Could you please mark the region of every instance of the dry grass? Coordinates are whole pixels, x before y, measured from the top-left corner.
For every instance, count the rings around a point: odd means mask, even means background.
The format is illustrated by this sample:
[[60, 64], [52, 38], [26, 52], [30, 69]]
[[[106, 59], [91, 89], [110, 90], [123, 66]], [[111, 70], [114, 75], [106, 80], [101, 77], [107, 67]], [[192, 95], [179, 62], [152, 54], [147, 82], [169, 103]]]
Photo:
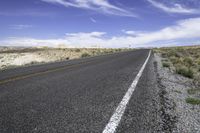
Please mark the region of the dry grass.
[[131, 49], [113, 49], [87, 48], [49, 48], [45, 47], [41, 48], [14, 48], [16, 47], [11, 48], [7, 47], [9, 48], [4, 48], [0, 49], [0, 69], [6, 69], [11, 67], [9, 66], [33, 65], [31, 64], [50, 62], [61, 61], [66, 60], [82, 58], [93, 56], [97, 56], [100, 55], [114, 53], [116, 52], [127, 51]]
[[[187, 90], [188, 96], [189, 97], [185, 99], [186, 103], [188, 103], [194, 105], [200, 105], [200, 100], [198, 97], [198, 96], [200, 93], [200, 51], [200, 46], [192, 46], [190, 47], [176, 47], [166, 48], [154, 49], [155, 52], [161, 54], [162, 58], [163, 67], [170, 67], [170, 69], [174, 70], [174, 72], [188, 78], [192, 79], [194, 87], [195, 88], [189, 89]], [[171, 65], [167, 64], [169, 63], [166, 64], [166, 62], [170, 62]]]
[[200, 84], [200, 50], [200, 46], [192, 46], [190, 47], [175, 47], [165, 48], [155, 49], [154, 51], [158, 53], [161, 53], [162, 58], [167, 59], [172, 63], [176, 73], [180, 74], [186, 77], [194, 79], [194, 81], [199, 82]]

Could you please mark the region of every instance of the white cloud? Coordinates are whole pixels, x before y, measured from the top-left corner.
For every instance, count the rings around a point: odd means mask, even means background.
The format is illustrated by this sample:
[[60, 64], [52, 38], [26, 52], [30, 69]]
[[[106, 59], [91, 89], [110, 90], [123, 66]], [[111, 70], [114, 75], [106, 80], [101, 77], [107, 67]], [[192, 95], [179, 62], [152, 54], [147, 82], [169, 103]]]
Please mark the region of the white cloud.
[[151, 32], [145, 32], [139, 33], [141, 32], [127, 31], [124, 35], [120, 36], [105, 37], [106, 33], [105, 32], [77, 33], [67, 33], [65, 38], [53, 39], [44, 40], [40, 39], [24, 38], [10, 38], [6, 40], [0, 42], [0, 44], [24, 46], [50, 46], [54, 47], [60, 44], [65, 44], [69, 47], [91, 47], [95, 46], [100, 47], [129, 47], [127, 46], [131, 45], [134, 47], [138, 47], [159, 46], [164, 46], [169, 45], [172, 41], [174, 45], [179, 45], [183, 44], [184, 39], [190, 40], [188, 39], [194, 40], [191, 42], [199, 42], [200, 40], [200, 28], [199, 23], [200, 25], [200, 18], [190, 18], [192, 19], [188, 19], [180, 21], [179, 21], [173, 26], [169, 26], [160, 30]]
[[12, 16], [16, 17], [21, 16], [25, 16], [40, 17], [51, 17], [56, 15], [56, 13], [54, 12], [48, 12], [50, 11], [46, 12], [38, 10], [27, 10], [25, 9], [21, 10], [23, 9], [19, 10], [21, 9], [14, 11], [0, 11], [0, 16], [7, 16], [11, 17], [9, 16], [13, 17]]
[[146, 33], [147, 32], [142, 31], [138, 31], [126, 30], [122, 30], [122, 32], [128, 35], [133, 36], [140, 36]]
[[96, 32], [84, 33], [81, 32], [77, 33], [66, 33], [66, 36], [70, 38], [71, 37], [75, 37], [79, 36], [80, 38], [91, 37], [101, 37], [107, 33], [103, 32]]
[[129, 11], [121, 8], [112, 4], [106, 0], [72, 0], [74, 1], [70, 0], [41, 0], [41, 1], [50, 3], [64, 5], [62, 6], [68, 7], [72, 7], [86, 9], [92, 10], [96, 11], [100, 13], [110, 14], [114, 15], [123, 16], [136, 17], [136, 15]]
[[200, 12], [200, 11], [196, 9], [192, 9], [184, 7], [183, 6], [179, 4], [175, 4], [171, 7], [168, 6], [162, 3], [160, 3], [154, 0], [146, 0], [149, 2], [155, 7], [160, 9], [168, 13], [173, 13], [188, 14], [199, 14]]
[[11, 25], [10, 24], [9, 29], [20, 30], [28, 28], [31, 28], [33, 26], [31, 25], [25, 25], [22, 24], [18, 25]]

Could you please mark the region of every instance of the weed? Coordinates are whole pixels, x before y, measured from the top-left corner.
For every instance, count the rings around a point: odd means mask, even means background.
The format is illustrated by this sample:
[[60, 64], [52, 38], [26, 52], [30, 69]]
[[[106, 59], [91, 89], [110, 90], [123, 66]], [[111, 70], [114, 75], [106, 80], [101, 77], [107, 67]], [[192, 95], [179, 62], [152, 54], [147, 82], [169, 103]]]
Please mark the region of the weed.
[[174, 92], [181, 94], [182, 92], [178, 90], [174, 90]]
[[81, 56], [82, 58], [87, 57], [89, 57], [91, 55], [87, 53], [83, 53]]
[[81, 50], [77, 48], [76, 50], [75, 48], [75, 52], [80, 52]]
[[187, 90], [188, 94], [192, 95], [198, 93], [196, 92], [200, 92], [200, 89], [189, 89]]
[[200, 99], [194, 98], [186, 98], [186, 103], [188, 103], [194, 105], [199, 105], [200, 103]]
[[181, 64], [182, 63], [182, 59], [181, 58], [173, 57], [175, 56], [171, 57], [170, 56], [170, 60], [174, 65], [177, 64]]
[[164, 62], [162, 63], [163, 67], [165, 67], [169, 68], [170, 66], [169, 62]]
[[182, 65], [178, 65], [177, 67], [176, 65], [176, 73], [177, 73], [184, 76], [189, 78], [193, 78], [194, 76], [194, 71], [192, 69]]
[[163, 62], [168, 62], [169, 60], [165, 58], [166, 59], [162, 59]]
[[161, 55], [163, 58], [167, 58], [167, 54], [166, 53], [162, 53]]
[[191, 57], [185, 57], [183, 60], [183, 61], [186, 65], [191, 66], [193, 65], [193, 61]]

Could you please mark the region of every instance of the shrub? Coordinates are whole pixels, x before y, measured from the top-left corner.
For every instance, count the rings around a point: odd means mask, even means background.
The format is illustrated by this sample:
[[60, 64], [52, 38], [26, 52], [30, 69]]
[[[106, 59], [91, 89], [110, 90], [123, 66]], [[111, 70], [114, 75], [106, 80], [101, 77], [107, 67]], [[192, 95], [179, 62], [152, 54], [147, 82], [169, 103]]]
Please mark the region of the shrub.
[[81, 56], [82, 58], [91, 56], [87, 53], [83, 53]]
[[193, 61], [191, 57], [185, 57], [187, 58], [183, 58], [185, 59], [183, 60], [186, 65], [191, 66], [193, 65]]
[[186, 102], [193, 105], [199, 105], [200, 103], [200, 99], [192, 98], [188, 98], [187, 97]]
[[80, 52], [81, 50], [77, 48], [76, 50], [75, 48], [75, 52]]
[[177, 67], [176, 65], [176, 73], [177, 73], [189, 78], [193, 78], [194, 77], [194, 73], [192, 69], [185, 66], [178, 65]]
[[169, 62], [164, 62], [162, 63], [163, 67], [168, 67], [169, 69], [170, 65]]
[[167, 58], [167, 54], [166, 53], [162, 53], [161, 55], [163, 58]]
[[170, 57], [170, 61], [175, 65], [176, 64], [182, 63], [182, 62], [181, 58], [174, 57]]
[[170, 57], [174, 56], [177, 57], [181, 57], [181, 54], [177, 52], [177, 51], [173, 49], [174, 50], [170, 50], [168, 53], [169, 58]]
[[165, 58], [166, 59], [162, 59], [162, 62], [168, 62], [169, 60]]
[[198, 65], [200, 65], [200, 57], [197, 62]]
[[196, 92], [200, 92], [200, 89], [189, 89], [187, 90], [188, 94], [192, 95], [198, 93]]

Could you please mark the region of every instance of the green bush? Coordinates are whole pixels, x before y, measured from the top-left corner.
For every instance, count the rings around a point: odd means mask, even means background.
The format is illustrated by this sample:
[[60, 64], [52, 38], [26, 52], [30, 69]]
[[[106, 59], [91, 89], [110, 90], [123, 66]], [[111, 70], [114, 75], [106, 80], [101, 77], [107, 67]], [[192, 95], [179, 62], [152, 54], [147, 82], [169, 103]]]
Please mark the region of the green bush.
[[169, 62], [164, 62], [162, 63], [163, 67], [168, 67], [169, 69], [170, 65]]
[[163, 58], [167, 58], [168, 55], [166, 53], [162, 53], [161, 55]]
[[81, 56], [82, 58], [87, 57], [89, 57], [91, 55], [87, 53], [83, 53]]
[[177, 67], [176, 65], [176, 73], [177, 73], [189, 78], [193, 78], [194, 77], [194, 73], [192, 69], [182, 65], [178, 65]]
[[200, 57], [197, 62], [198, 65], [200, 65]]
[[181, 64], [182, 62], [182, 58], [174, 57], [175, 56], [171, 57], [170, 58], [170, 62], [171, 60], [172, 64], [176, 65], [177, 64]]
[[183, 61], [186, 65], [191, 66], [193, 65], [193, 61], [191, 57], [185, 57]]
[[187, 97], [186, 102], [193, 105], [199, 105], [200, 103], [200, 99], [192, 98], [188, 98]]

